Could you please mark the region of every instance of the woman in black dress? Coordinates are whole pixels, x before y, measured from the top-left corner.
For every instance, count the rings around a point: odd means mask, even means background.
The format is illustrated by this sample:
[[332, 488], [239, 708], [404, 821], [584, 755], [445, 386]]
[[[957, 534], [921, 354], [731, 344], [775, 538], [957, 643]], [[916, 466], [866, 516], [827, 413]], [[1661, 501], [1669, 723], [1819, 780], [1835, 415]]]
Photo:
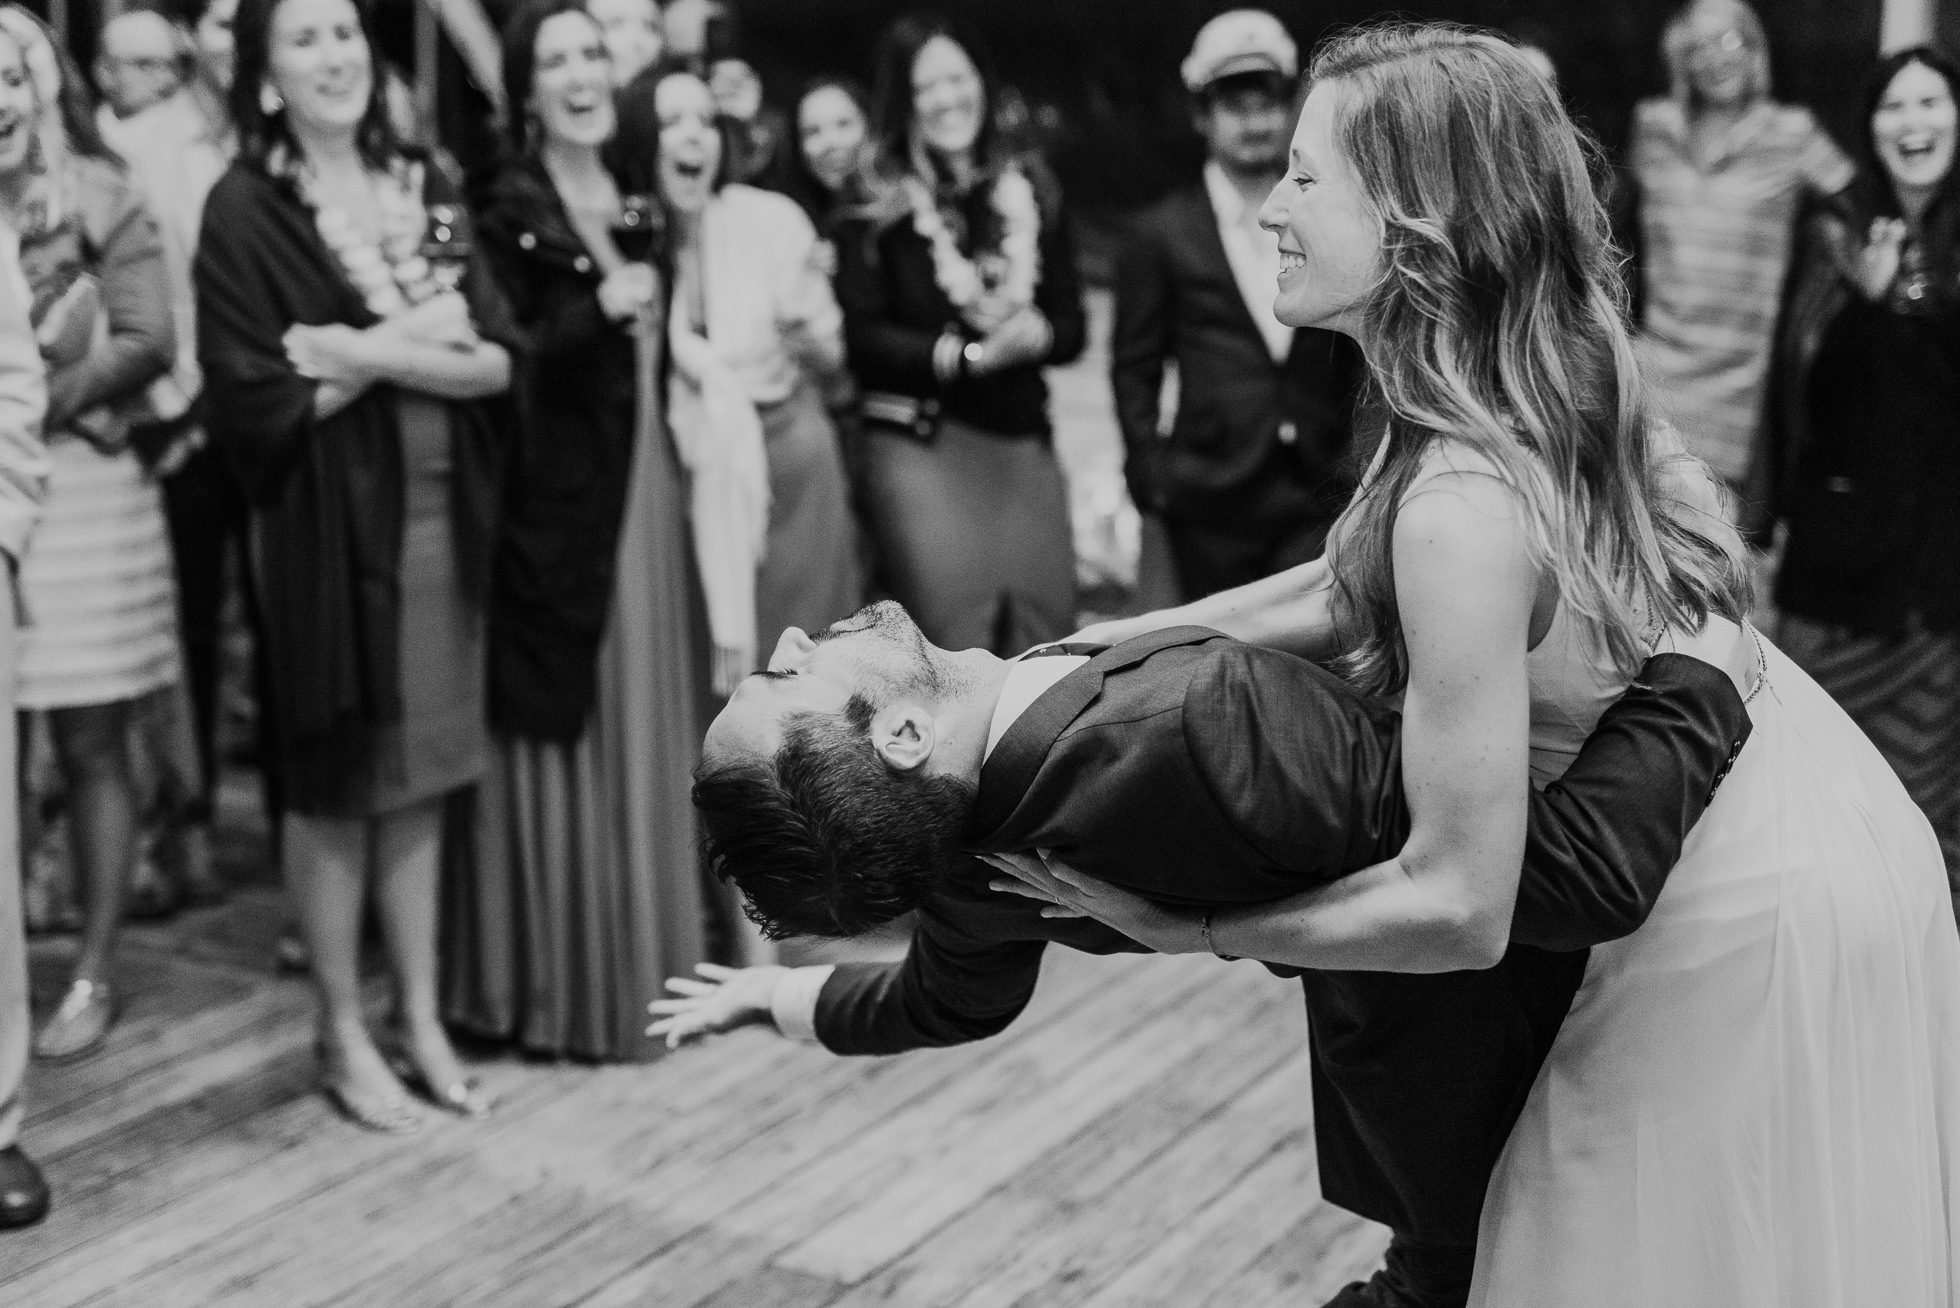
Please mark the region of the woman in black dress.
[[1790, 538], [1776, 588], [1782, 646], [1838, 700], [1891, 763], [1938, 833], [1956, 896], [1960, 896], [1960, 197], [1953, 170], [1960, 67], [1925, 47], [1894, 53], [1879, 67], [1868, 94], [1864, 167], [1843, 211], [1822, 214], [1810, 225], [1783, 339], [1781, 417], [1792, 447], [1781, 508]]
[[1011, 654], [1074, 629], [1075, 577], [1066, 488], [1053, 448], [1043, 367], [1073, 361], [1085, 344], [1085, 320], [1066, 213], [1057, 186], [1038, 160], [1012, 154], [991, 121], [991, 87], [968, 45], [940, 20], [905, 16], [888, 29], [880, 45], [873, 115], [874, 157], [866, 209], [839, 225], [837, 291], [866, 424], [863, 500], [889, 594], [905, 604], [931, 641], [945, 648], [984, 647]]
[[495, 755], [480, 794], [476, 869], [452, 882], [444, 999], [452, 1022], [539, 1052], [613, 1061], [654, 1057], [660, 1044], [643, 1036], [643, 1011], [666, 975], [689, 973], [704, 956], [702, 885], [689, 792], [707, 698], [706, 637], [689, 557], [685, 491], [661, 404], [664, 280], [656, 270], [659, 210], [624, 190], [600, 156], [616, 125], [603, 31], [574, 0], [531, 0], [505, 31], [503, 77], [513, 105], [513, 159], [495, 182], [481, 218], [482, 241], [527, 343], [517, 380], [519, 426], [506, 484], [489, 608], [490, 708]]
[[322, 1005], [319, 1041], [323, 1090], [350, 1118], [377, 1131], [413, 1131], [423, 1119], [363, 1023], [357, 962], [365, 885], [370, 874], [398, 985], [395, 1066], [446, 1112], [481, 1117], [490, 1104], [464, 1075], [437, 1016], [435, 937], [441, 815], [446, 795], [477, 780], [485, 764], [483, 610], [495, 516], [502, 408], [483, 404], [509, 386], [508, 311], [470, 247], [466, 213], [442, 172], [394, 144], [363, 10], [350, 0], [242, 0], [236, 18], [236, 72], [232, 93], [240, 156], [207, 199], [195, 276], [207, 422], [253, 501], [252, 549], [266, 616], [271, 697], [288, 807], [283, 854]]

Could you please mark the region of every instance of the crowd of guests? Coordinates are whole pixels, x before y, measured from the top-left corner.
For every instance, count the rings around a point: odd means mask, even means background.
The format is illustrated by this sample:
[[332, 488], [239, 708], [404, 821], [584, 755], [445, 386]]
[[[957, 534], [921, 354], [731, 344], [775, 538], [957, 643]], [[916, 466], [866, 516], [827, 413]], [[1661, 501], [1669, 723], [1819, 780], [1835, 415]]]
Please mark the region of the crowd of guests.
[[[1088, 330], [1068, 207], [1052, 171], [1012, 130], [982, 46], [938, 17], [905, 15], [884, 33], [868, 86], [826, 75], [774, 106], [715, 0], [525, 0], [503, 34], [503, 155], [467, 170], [436, 148], [357, 0], [140, 0], [104, 25], [92, 87], [37, 18], [0, 7], [0, 536], [19, 602], [1, 606], [0, 677], [53, 744], [83, 921], [68, 983], [30, 1042], [34, 1057], [61, 1062], [99, 1051], [117, 1018], [114, 944], [161, 792], [179, 901], [222, 894], [208, 859], [232, 580], [251, 634], [264, 802], [318, 1004], [320, 1087], [346, 1117], [375, 1131], [414, 1132], [429, 1108], [475, 1119], [495, 1109], [451, 1045], [456, 1031], [546, 1054], [607, 1061], [652, 1057], [645, 1004], [704, 959], [751, 961], [768, 947], [702, 869], [688, 789], [708, 717], [789, 626], [816, 632], [874, 596], [902, 601], [934, 644], [1011, 654], [1075, 629], [1077, 563], [1043, 371], [1081, 356]], [[1960, 207], [1952, 178], [1958, 71], [1930, 49], [1892, 55], [1874, 78], [1854, 162], [1803, 109], [1771, 100], [1764, 30], [1743, 0], [1692, 0], [1666, 31], [1670, 95], [1640, 105], [1619, 189], [1648, 364], [1683, 438], [1727, 479], [1776, 572], [1782, 639], [1870, 732], [1960, 858]], [[1259, 211], [1285, 170], [1300, 88], [1297, 45], [1271, 14], [1239, 9], [1205, 25], [1180, 70], [1207, 158], [1200, 176], [1134, 218], [1116, 260], [1110, 373], [1133, 501], [1162, 522], [1179, 588], [1195, 599], [1317, 556], [1367, 457], [1363, 359], [1347, 337], [1280, 325], [1269, 312], [1282, 256]], [[30, 1038], [17, 876], [0, 874], [0, 1227], [37, 1219], [46, 1193], [15, 1140]], [[385, 948], [395, 1000], [378, 1028], [363, 1008], [362, 943], [371, 920]], [[0, 795], [16, 793], [15, 716], [0, 713]], [[35, 839], [0, 802], [0, 849]]]

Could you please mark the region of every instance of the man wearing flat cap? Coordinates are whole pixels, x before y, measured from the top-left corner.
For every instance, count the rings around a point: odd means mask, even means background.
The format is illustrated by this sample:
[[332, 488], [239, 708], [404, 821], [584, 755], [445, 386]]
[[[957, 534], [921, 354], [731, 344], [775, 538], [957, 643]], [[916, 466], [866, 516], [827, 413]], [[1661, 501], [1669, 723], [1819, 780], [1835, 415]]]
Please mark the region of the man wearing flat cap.
[[[1257, 213], [1283, 173], [1298, 97], [1299, 51], [1277, 18], [1248, 8], [1221, 14], [1202, 27], [1181, 69], [1208, 157], [1201, 176], [1139, 215], [1119, 260], [1111, 377], [1127, 453], [1125, 473], [1138, 508], [1162, 516], [1185, 600], [1240, 585], [1316, 557], [1355, 484], [1350, 454], [1354, 401], [1364, 370], [1354, 343], [1329, 331], [1287, 328], [1272, 315], [1279, 261], [1276, 235], [1258, 227]], [[1166, 365], [1177, 373], [1175, 411], [1164, 412]]]

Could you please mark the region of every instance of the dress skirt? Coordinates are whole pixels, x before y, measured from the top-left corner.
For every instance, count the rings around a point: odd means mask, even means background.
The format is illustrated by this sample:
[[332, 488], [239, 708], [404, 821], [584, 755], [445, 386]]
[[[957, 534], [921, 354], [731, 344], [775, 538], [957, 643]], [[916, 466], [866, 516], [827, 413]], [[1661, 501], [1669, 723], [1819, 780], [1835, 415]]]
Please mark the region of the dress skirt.
[[1917, 628], [1897, 637], [1867, 635], [1786, 612], [1780, 618], [1779, 639], [1788, 654], [1830, 694], [1878, 748], [1932, 824], [1945, 856], [1951, 892], [1960, 898], [1960, 635]]
[[448, 409], [440, 400], [403, 392], [396, 403], [406, 478], [406, 513], [400, 572], [401, 597], [400, 684], [404, 715], [378, 732], [373, 747], [350, 768], [343, 751], [333, 748], [285, 750], [280, 761], [288, 806], [298, 814], [335, 818], [368, 818], [398, 811], [469, 785], [483, 774], [487, 757], [485, 620], [482, 606], [465, 596], [457, 566], [451, 502], [453, 473]]
[[453, 820], [445, 905], [443, 976], [445, 1016], [453, 1026], [542, 1053], [611, 1061], [646, 1061], [663, 1049], [643, 1036], [649, 1001], [662, 996], [666, 977], [689, 974], [706, 956], [703, 881], [690, 789], [706, 719], [707, 635], [691, 557], [683, 474], [663, 428], [651, 422], [637, 435], [613, 604], [599, 654], [595, 708], [582, 737], [572, 743], [502, 737], [474, 810]]
[[1068, 634], [1076, 627], [1074, 548], [1065, 480], [1050, 441], [1046, 437], [995, 433], [944, 417], [929, 440], [883, 424], [870, 424], [865, 439], [865, 504], [887, 592], [904, 606], [931, 642], [945, 649], [985, 648], [1005, 657]]
[[82, 438], [67, 436], [50, 442], [51, 467], [42, 514], [21, 561], [19, 582], [28, 621], [20, 635], [16, 708], [35, 709], [93, 706], [134, 699], [175, 681], [179, 668], [174, 585], [168, 534], [159, 489], [130, 451], [106, 455]]
[[865, 602], [859, 554], [841, 443], [820, 391], [804, 381], [782, 403], [757, 407], [764, 430], [771, 500], [766, 551], [757, 575], [757, 664], [764, 667], [784, 629], [792, 625], [812, 632], [850, 615]]
[[1497, 1166], [1485, 1203], [1471, 1303], [1486, 1308], [1650, 1308], [1659, 1304], [1737, 1308], [1950, 1308], [1960, 1301], [1960, 944], [1935, 835], [1883, 758], [1823, 689], [1766, 641], [1767, 686], [1748, 703], [1754, 733], [1689, 840], [1650, 917], [1636, 933], [1592, 950], [1584, 981]]

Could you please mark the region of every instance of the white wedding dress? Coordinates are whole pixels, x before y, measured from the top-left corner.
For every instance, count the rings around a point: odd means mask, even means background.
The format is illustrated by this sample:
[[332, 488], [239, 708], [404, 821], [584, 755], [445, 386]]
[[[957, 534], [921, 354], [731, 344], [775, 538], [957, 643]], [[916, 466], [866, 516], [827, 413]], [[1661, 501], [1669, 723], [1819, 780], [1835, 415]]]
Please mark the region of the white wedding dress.
[[[1934, 835], [1884, 761], [1824, 691], [1765, 640], [1766, 684], [1748, 702], [1754, 733], [1688, 843], [1647, 923], [1630, 937], [1593, 950], [1583, 984], [1495, 1172], [1484, 1208], [1472, 1308], [1960, 1308], [1960, 941]], [[1559, 771], [1610, 695], [1604, 664], [1560, 622], [1532, 656], [1534, 775]]]

